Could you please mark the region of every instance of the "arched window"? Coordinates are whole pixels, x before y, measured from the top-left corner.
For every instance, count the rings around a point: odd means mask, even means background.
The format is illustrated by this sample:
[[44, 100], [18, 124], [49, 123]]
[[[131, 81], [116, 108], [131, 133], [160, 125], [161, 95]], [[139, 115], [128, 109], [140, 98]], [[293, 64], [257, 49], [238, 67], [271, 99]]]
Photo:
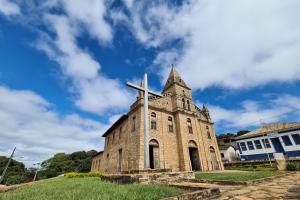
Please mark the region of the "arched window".
[[186, 109], [185, 100], [186, 99], [182, 99], [182, 105], [183, 109]]
[[190, 112], [190, 103], [188, 99], [187, 102], [187, 108]]
[[151, 115], [151, 129], [156, 130], [157, 129], [156, 114], [157, 113], [152, 112]]
[[188, 131], [191, 135], [193, 133], [191, 119], [189, 118], [187, 118], [187, 121]]
[[173, 122], [172, 117], [169, 116], [168, 119], [168, 130], [169, 132], [173, 132]]
[[133, 116], [132, 119], [132, 131], [133, 133], [136, 129], [136, 116]]
[[211, 139], [211, 134], [210, 133], [209, 126], [206, 126], [207, 131], [207, 135], [208, 139]]

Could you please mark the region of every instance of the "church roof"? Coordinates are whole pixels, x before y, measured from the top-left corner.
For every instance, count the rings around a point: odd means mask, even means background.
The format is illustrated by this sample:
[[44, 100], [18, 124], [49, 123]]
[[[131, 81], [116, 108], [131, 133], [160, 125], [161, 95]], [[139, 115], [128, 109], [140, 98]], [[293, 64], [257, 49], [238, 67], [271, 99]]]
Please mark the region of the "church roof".
[[186, 84], [182, 79], [178, 72], [176, 70], [174, 66], [172, 66], [171, 70], [168, 77], [167, 81], [163, 90], [164, 91], [168, 89], [171, 85], [176, 84], [177, 84], [186, 88], [189, 89]]
[[127, 116], [129, 115], [125, 114], [123, 115], [111, 126], [110, 127], [102, 136], [103, 137], [105, 137], [113, 130], [125, 120], [129, 117]]
[[277, 133], [294, 130], [299, 130], [300, 128], [300, 123], [293, 122], [291, 123], [275, 123], [269, 124], [267, 125], [250, 132], [238, 137], [235, 138], [238, 139], [243, 139], [255, 137], [264, 135], [268, 133], [277, 132]]
[[99, 156], [97, 155], [103, 154], [104, 151], [100, 151], [96, 153], [93, 157], [93, 158]]

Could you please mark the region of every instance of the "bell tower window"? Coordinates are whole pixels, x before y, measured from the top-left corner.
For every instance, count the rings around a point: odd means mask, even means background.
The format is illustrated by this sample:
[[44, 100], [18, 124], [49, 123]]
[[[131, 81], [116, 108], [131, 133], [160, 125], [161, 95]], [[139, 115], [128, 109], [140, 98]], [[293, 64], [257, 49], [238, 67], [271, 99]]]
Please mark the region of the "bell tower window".
[[182, 99], [182, 105], [183, 109], [186, 109], [185, 99]]
[[187, 108], [190, 112], [190, 103], [188, 99], [187, 102]]

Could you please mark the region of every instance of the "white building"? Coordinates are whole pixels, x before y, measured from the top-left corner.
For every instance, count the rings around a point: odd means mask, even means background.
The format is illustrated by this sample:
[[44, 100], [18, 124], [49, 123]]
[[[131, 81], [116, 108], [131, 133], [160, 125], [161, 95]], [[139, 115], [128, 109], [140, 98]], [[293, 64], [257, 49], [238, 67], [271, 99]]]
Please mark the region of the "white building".
[[237, 145], [243, 160], [261, 160], [265, 159], [272, 158], [274, 153], [283, 153], [287, 157], [300, 157], [300, 123], [273, 123], [241, 136], [237, 137], [236, 138]]
[[239, 160], [239, 151], [234, 148], [234, 146], [230, 145], [222, 144], [224, 145], [219, 145], [219, 149], [221, 154], [222, 161], [225, 162], [230, 162], [234, 161]]

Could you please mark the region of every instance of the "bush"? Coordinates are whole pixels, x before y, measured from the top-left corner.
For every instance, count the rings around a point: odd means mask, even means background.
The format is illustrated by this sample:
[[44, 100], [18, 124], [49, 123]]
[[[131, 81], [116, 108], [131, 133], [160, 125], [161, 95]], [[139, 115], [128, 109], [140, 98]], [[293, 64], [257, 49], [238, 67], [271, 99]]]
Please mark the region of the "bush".
[[69, 172], [71, 173], [67, 173], [64, 175], [68, 178], [74, 178], [89, 177], [100, 177], [100, 178], [102, 177], [102, 173], [98, 172], [93, 172], [83, 173], [73, 172]]
[[300, 171], [300, 162], [288, 162], [286, 168], [288, 171]]

